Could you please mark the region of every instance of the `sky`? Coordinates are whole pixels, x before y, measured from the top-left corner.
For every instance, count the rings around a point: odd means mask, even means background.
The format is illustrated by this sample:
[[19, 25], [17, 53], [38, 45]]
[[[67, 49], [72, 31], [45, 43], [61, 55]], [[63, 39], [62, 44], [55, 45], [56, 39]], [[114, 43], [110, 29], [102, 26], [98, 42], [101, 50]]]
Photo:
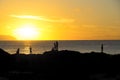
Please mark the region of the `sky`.
[[5, 39], [9, 40], [13, 39], [22, 40], [120, 40], [120, 0], [0, 0], [0, 40], [2, 39], [3, 41], [4, 37], [2, 36], [5, 36]]

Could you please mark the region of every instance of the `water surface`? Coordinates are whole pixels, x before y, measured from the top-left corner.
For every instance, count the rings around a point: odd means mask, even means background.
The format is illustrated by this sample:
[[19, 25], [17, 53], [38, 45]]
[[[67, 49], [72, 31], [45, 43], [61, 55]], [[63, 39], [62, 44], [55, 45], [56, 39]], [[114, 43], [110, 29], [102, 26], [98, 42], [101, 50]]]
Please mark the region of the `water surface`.
[[[104, 44], [104, 52], [108, 53], [109, 54], [120, 54], [120, 40], [68, 40], [70, 41], [65, 40], [67, 41], [59, 41], [59, 50], [72, 50], [79, 51], [85, 53], [85, 52], [89, 52], [93, 51], [100, 52], [100, 51], [101, 44]], [[43, 52], [51, 50], [53, 46], [54, 41], [0, 41], [0, 48], [1, 48], [8, 52], [12, 54], [14, 54], [19, 47], [20, 49], [20, 53], [24, 53], [29, 54], [29, 48], [31, 45], [33, 53], [36, 54], [42, 54]]]

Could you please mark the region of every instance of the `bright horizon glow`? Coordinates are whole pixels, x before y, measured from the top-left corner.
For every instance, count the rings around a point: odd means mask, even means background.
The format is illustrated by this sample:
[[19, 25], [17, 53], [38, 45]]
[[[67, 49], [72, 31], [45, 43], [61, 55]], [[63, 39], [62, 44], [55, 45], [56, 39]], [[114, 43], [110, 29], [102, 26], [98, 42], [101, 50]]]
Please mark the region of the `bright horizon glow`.
[[15, 30], [15, 36], [17, 39], [18, 40], [35, 40], [39, 37], [37, 36], [41, 36], [40, 35], [36, 27], [32, 25], [28, 24], [27, 24], [25, 25], [24, 25], [20, 27]]

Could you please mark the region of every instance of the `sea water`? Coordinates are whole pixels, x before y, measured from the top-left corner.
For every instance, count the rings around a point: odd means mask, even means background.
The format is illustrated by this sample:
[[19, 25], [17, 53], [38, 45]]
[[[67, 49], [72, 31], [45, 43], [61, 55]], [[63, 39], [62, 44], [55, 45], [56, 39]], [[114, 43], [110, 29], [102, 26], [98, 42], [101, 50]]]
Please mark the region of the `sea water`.
[[[59, 45], [59, 50], [71, 50], [78, 51], [83, 53], [95, 51], [93, 52], [100, 52], [101, 50], [101, 44], [104, 44], [104, 52], [110, 54], [120, 54], [120, 40], [65, 40], [63, 41], [61, 40], [57, 42], [59, 43], [58, 47]], [[23, 54], [29, 54], [30, 52], [30, 46], [32, 49], [32, 53], [35, 54], [41, 54], [45, 52], [46, 51], [50, 51], [54, 45], [54, 42], [56, 41], [0, 41], [0, 48], [1, 48], [10, 53], [11, 54], [17, 53], [16, 52], [19, 47], [20, 49], [20, 53]]]

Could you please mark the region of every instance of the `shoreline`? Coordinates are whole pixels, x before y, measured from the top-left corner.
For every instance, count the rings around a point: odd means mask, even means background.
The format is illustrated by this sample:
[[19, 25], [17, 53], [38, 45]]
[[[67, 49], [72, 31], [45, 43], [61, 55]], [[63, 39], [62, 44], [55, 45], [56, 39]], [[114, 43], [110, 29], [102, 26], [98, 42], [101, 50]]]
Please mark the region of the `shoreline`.
[[109, 76], [106, 78], [111, 78], [110, 75], [114, 75], [118, 77], [120, 74], [120, 55], [112, 55], [104, 53], [98, 52], [85, 53], [81, 53], [77, 51], [62, 50], [60, 51], [49, 51], [45, 52], [42, 54], [32, 54], [28, 55], [22, 54], [17, 54], [11, 55], [3, 50], [1, 48], [0, 50], [0, 77], [4, 77], [11, 80], [23, 80], [21, 79], [30, 80], [37, 80], [35, 79], [44, 80], [54, 79], [53, 80], [59, 79], [57, 80], [66, 79], [80, 79], [84, 80], [86, 79], [88, 80], [96, 77], [97, 76], [104, 75], [103, 78], [105, 78], [105, 76]]
[[[119, 47], [120, 41], [97, 41], [93, 42], [95, 41], [91, 41], [87, 40], [89, 41], [58, 41], [59, 43], [59, 50], [69, 50], [78, 51], [82, 53], [88, 53], [93, 51], [98, 52], [100, 52], [101, 44], [104, 44], [104, 52], [106, 52], [108, 54], [120, 54]], [[38, 54], [42, 54], [43, 52], [51, 50], [51, 47], [55, 46], [53, 45], [54, 41], [40, 41], [36, 42], [38, 41], [24, 42], [25, 41], [21, 42], [21, 41], [16, 42], [12, 41], [14, 42], [9, 42], [5, 41], [7, 42], [0, 42], [0, 48], [2, 48], [8, 52], [12, 54], [16, 53], [16, 51], [19, 47], [20, 49], [20, 53], [25, 54], [25, 53], [29, 54], [30, 50], [29, 52], [29, 47], [31, 46], [33, 50], [33, 53]]]

